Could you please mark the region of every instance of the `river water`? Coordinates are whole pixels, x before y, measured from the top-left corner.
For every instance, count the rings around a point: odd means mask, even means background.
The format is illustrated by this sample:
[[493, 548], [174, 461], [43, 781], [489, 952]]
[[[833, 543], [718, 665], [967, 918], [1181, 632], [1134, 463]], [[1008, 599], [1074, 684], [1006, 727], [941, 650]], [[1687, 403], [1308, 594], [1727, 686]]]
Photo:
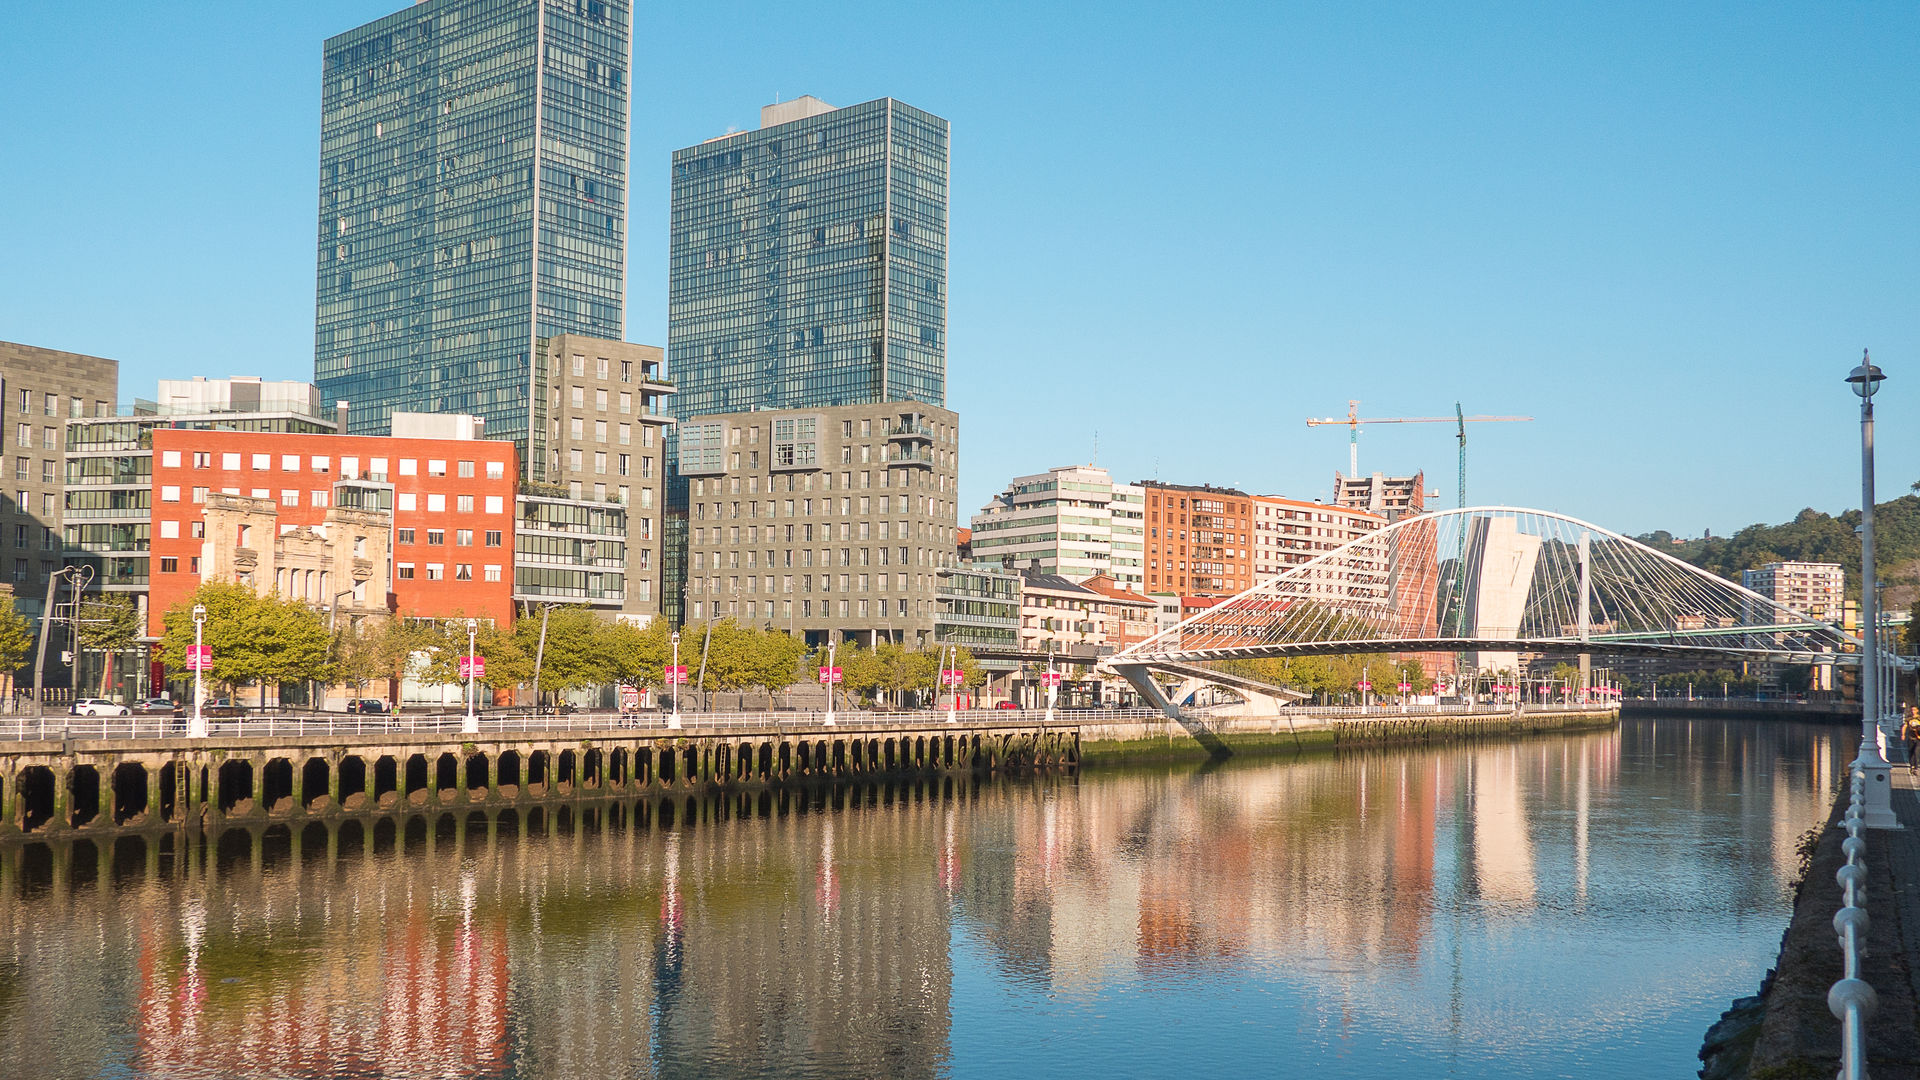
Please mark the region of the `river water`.
[[198, 854], [140, 840], [0, 851], [0, 1077], [489, 1077], [1622, 1076], [1692, 1076], [1700, 1037], [1732, 998], [1752, 993], [1776, 955], [1801, 836], [1825, 817], [1855, 738], [1842, 729], [1748, 722], [1627, 720], [1618, 731], [1356, 755], [915, 786], [616, 807], [588, 805], [488, 823], [480, 817], [221, 835]]

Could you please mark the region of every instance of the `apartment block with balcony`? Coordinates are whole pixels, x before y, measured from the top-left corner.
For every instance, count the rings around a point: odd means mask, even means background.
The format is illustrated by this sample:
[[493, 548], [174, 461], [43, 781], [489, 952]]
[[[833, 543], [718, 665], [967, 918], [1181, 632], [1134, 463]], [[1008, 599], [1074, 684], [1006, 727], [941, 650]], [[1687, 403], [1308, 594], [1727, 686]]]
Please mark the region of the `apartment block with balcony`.
[[[1779, 604], [1822, 621], [1837, 623], [1841, 619], [1846, 576], [1840, 564], [1789, 561], [1778, 561], [1741, 572], [1741, 585]], [[1786, 615], [1776, 613], [1775, 621], [1785, 621]]]
[[1013, 654], [1020, 650], [1022, 579], [1018, 574], [973, 568], [958, 567], [937, 572], [936, 594], [935, 644], [957, 645], [975, 652], [981, 665], [989, 670], [1010, 670], [1015, 666], [1012, 660], [990, 654]]
[[1014, 478], [1004, 491], [972, 517], [970, 561], [979, 568], [1029, 567], [1036, 558], [1044, 571], [1077, 581], [1106, 574], [1125, 588], [1140, 591], [1144, 585], [1145, 535], [1145, 492], [1139, 485], [1115, 484], [1106, 469], [1087, 465], [1052, 468], [1046, 473]]
[[1235, 595], [1254, 584], [1253, 529], [1253, 500], [1243, 491], [1206, 485], [1176, 485], [1155, 480], [1138, 482], [1146, 497], [1146, 591], [1205, 597]]
[[1365, 477], [1349, 477], [1336, 471], [1334, 486], [1334, 504], [1343, 507], [1365, 510], [1393, 521], [1401, 517], [1425, 512], [1426, 493], [1423, 472], [1405, 477], [1390, 477], [1378, 472]]
[[[646, 625], [656, 612], [650, 550], [628, 545], [629, 511], [622, 504], [522, 494], [517, 500], [513, 599], [529, 609], [538, 604], [581, 604]], [[629, 589], [639, 593], [629, 614]]]
[[678, 426], [679, 471], [688, 488], [685, 617], [690, 622], [730, 617], [803, 635], [812, 644], [851, 638], [871, 643], [883, 636], [914, 648], [932, 644], [938, 610], [938, 571], [956, 566], [957, 426], [955, 413], [916, 402], [885, 402], [821, 408], [690, 416]]

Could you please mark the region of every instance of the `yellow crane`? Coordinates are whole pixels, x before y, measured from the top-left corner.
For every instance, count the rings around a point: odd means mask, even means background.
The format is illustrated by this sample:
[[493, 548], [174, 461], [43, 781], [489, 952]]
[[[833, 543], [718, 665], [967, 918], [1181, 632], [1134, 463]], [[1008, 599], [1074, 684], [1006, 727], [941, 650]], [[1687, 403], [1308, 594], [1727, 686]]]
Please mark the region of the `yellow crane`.
[[1453, 422], [1457, 424], [1459, 453], [1457, 498], [1459, 507], [1466, 506], [1466, 422], [1517, 422], [1533, 420], [1531, 416], [1466, 416], [1457, 401], [1455, 417], [1420, 417], [1360, 418], [1357, 412], [1358, 400], [1350, 399], [1348, 416], [1344, 418], [1309, 418], [1305, 421], [1309, 427], [1344, 424], [1350, 428], [1350, 460], [1349, 477], [1357, 477], [1357, 437], [1360, 426], [1366, 424], [1439, 423]]

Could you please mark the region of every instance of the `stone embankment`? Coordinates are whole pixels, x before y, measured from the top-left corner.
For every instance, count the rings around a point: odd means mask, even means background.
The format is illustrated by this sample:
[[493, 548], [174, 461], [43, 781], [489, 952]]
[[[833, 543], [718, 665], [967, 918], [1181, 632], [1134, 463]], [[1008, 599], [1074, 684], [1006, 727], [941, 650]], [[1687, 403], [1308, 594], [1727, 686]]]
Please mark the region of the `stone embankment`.
[[1327, 710], [1290, 707], [1271, 717], [1196, 718], [1179, 722], [1160, 717], [1086, 721], [1080, 724], [1080, 763], [1085, 766], [1208, 759], [1231, 756], [1271, 755], [1380, 746], [1419, 744], [1553, 732], [1610, 729], [1618, 723], [1619, 711], [1610, 707], [1570, 708], [1532, 705], [1520, 711], [1509, 707], [1464, 713]]

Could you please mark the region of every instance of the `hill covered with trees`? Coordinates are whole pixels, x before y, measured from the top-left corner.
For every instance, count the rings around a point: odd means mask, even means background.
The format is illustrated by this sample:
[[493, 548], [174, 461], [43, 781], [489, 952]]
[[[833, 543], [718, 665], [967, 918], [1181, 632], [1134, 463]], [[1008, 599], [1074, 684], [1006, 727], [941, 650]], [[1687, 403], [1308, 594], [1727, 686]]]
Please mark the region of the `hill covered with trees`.
[[[1834, 516], [1810, 508], [1802, 510], [1792, 521], [1776, 525], [1754, 524], [1728, 537], [1710, 537], [1677, 542], [1669, 532], [1660, 531], [1636, 537], [1643, 543], [1737, 582], [1743, 569], [1753, 569], [1774, 561], [1838, 562], [1846, 569], [1848, 597], [1858, 599], [1860, 566], [1859, 511], [1850, 511]], [[1875, 506], [1876, 562], [1880, 578], [1888, 583], [1888, 607], [1903, 608], [1920, 596], [1920, 495], [1909, 494]]]

